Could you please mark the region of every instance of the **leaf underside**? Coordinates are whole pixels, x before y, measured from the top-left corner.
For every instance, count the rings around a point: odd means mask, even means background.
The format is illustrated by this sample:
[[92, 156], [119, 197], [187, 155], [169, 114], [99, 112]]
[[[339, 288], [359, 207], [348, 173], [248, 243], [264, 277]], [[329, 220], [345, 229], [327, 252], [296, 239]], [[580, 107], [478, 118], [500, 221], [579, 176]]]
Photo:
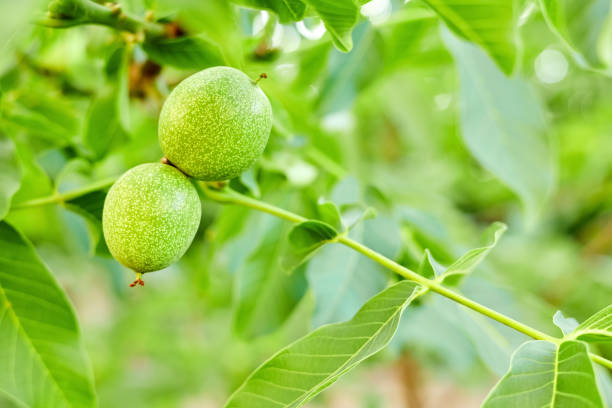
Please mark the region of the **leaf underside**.
[[93, 387], [93, 375], [82, 344], [78, 325], [75, 315], [65, 295], [51, 274], [40, 260], [29, 242], [7, 222], [1, 222], [0, 227], [0, 391], [17, 401], [31, 408], [74, 407], [92, 407], [96, 405]]
[[513, 355], [510, 369], [491, 392], [483, 404], [482, 408], [506, 408], [517, 407], [532, 408], [547, 407], [551, 408], [572, 407], [589, 407], [598, 408], [603, 406], [596, 382], [592, 365], [585, 344], [577, 341], [565, 341], [558, 346], [546, 341], [530, 341], [523, 344]]
[[408, 281], [403, 281], [392, 286], [370, 299], [350, 321], [323, 326], [283, 349], [260, 366], [230, 398], [225, 408], [299, 407], [333, 383], [341, 376], [365, 359], [382, 349], [391, 339], [397, 329], [402, 312], [414, 297], [416, 284]]

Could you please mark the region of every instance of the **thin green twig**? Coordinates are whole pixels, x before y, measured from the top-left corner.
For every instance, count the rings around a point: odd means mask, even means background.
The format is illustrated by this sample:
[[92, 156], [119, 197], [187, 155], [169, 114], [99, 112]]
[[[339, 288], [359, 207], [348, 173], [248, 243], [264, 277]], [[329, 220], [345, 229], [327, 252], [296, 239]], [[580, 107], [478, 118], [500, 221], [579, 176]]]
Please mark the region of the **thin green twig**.
[[163, 25], [155, 22], [145, 20], [127, 13], [117, 4], [102, 5], [90, 0], [64, 0], [67, 4], [65, 7], [70, 11], [70, 15], [55, 15], [52, 13], [46, 18], [39, 21], [39, 24], [55, 28], [66, 28], [78, 25], [90, 24], [107, 26], [115, 29], [119, 31], [124, 31], [136, 34], [141, 32], [150, 37], [158, 37], [164, 35], [165, 29]]
[[[470, 299], [444, 286], [435, 280], [429, 279], [403, 266], [362, 244], [341, 234], [336, 241], [364, 255], [388, 269], [407, 279], [418, 283], [429, 291], [433, 291], [477, 312], [516, 330], [534, 339], [552, 342], [556, 344], [560, 343], [563, 339], [556, 338]], [[292, 212], [241, 194], [227, 188], [220, 190], [211, 187], [204, 183], [200, 183], [203, 192], [210, 199], [225, 204], [233, 204], [240, 205], [273, 215], [293, 223], [300, 223], [308, 220], [308, 219]], [[58, 194], [20, 203], [12, 207], [12, 209], [21, 209], [55, 203], [62, 203], [93, 191], [108, 187], [116, 180], [114, 178], [101, 181], [90, 186], [62, 194]], [[588, 353], [591, 360], [607, 368], [612, 370], [612, 361], [592, 353]]]

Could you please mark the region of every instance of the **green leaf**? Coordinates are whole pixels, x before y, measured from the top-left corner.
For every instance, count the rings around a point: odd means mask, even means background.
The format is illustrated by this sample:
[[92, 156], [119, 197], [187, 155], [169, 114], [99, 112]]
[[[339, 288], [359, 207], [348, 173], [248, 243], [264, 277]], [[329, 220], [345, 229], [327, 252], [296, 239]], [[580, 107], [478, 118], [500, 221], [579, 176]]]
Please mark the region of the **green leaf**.
[[455, 285], [459, 283], [463, 277], [470, 274], [486, 257], [490, 251], [497, 245], [498, 241], [507, 228], [505, 224], [499, 222], [495, 222], [486, 229], [482, 237], [483, 246], [470, 250], [458, 259], [446, 269], [441, 278], [442, 282], [448, 285]]
[[338, 231], [344, 230], [341, 214], [339, 209], [335, 203], [328, 201], [318, 202], [317, 207], [318, 215], [321, 220], [334, 228]]
[[12, 140], [0, 133], [0, 220], [2, 220], [8, 212], [10, 207], [12, 198], [19, 188], [21, 181], [21, 170], [15, 146]]
[[106, 192], [98, 190], [78, 197], [74, 199], [65, 202], [65, 207], [70, 210], [84, 217], [88, 224], [91, 242], [91, 250], [92, 256], [98, 245], [105, 245], [104, 240], [101, 240], [102, 234], [102, 214], [104, 205], [104, 201], [106, 196]]
[[346, 322], [323, 326], [281, 350], [255, 370], [230, 398], [225, 408], [292, 407], [299, 407], [335, 382], [338, 378], [387, 345], [397, 329], [403, 309], [410, 303], [415, 292], [416, 283], [403, 281], [388, 288], [365, 303], [352, 319]]
[[583, 64], [598, 68], [605, 66], [605, 61], [602, 61], [599, 51], [608, 19], [611, 5], [609, 0], [584, 0], [580, 1], [566, 0], [539, 0], [540, 8], [550, 28], [574, 53], [578, 54], [578, 61]]
[[22, 404], [31, 408], [62, 407], [96, 407], [96, 399], [93, 387], [93, 374], [82, 343], [79, 327], [73, 310], [66, 296], [25, 237], [5, 222], [0, 222], [0, 374], [0, 390]]
[[[352, 316], [367, 299], [384, 289], [388, 284], [388, 272], [378, 264], [343, 245], [325, 245], [308, 264], [306, 274], [309, 285], [315, 297], [315, 310], [312, 320], [315, 327], [325, 324], [346, 320]], [[352, 238], [392, 259], [397, 255], [401, 239], [399, 231], [393, 223], [385, 221], [381, 216], [357, 226], [348, 234]], [[379, 237], [387, 235], [387, 240]]]
[[289, 234], [290, 249], [285, 255], [282, 260], [283, 267], [287, 270], [290, 271], [310, 259], [316, 252], [321, 247], [338, 236], [338, 231], [328, 224], [317, 220], [309, 220], [293, 226]]
[[233, 0], [237, 3], [249, 7], [268, 10], [275, 12], [278, 16], [280, 21], [284, 23], [292, 21], [299, 21], [303, 19], [306, 10], [306, 6], [301, 0]]
[[564, 336], [570, 333], [575, 330], [578, 325], [578, 323], [575, 319], [571, 318], [565, 317], [561, 311], [557, 311], [553, 317], [553, 322], [562, 332]]
[[575, 339], [582, 340], [588, 342], [612, 342], [612, 304], [595, 314], [579, 325], [569, 337]]
[[463, 38], [479, 46], [490, 56], [507, 76], [515, 70], [518, 55], [515, 28], [515, 18], [517, 14], [517, 0], [489, 0], [475, 3], [471, 0], [424, 0], [430, 7], [438, 13], [452, 31]]
[[535, 217], [553, 189], [555, 176], [552, 152], [545, 138], [547, 126], [544, 116], [544, 111], [539, 99], [526, 81], [520, 78], [507, 78], [498, 70], [487, 56], [475, 46], [459, 39], [446, 30], [443, 35], [445, 42], [455, 59], [459, 73], [460, 85], [460, 105], [462, 138], [473, 156], [488, 170], [504, 183], [521, 198], [530, 219]]
[[513, 355], [509, 372], [498, 382], [483, 404], [483, 408], [528, 407], [548, 407], [552, 408], [569, 407], [603, 407], [591, 362], [585, 344], [577, 341], [565, 341], [558, 346], [552, 343], [544, 341], [529, 341], [520, 346]]
[[351, 33], [358, 20], [359, 14], [359, 10], [356, 4], [351, 0], [305, 0], [305, 3], [312, 7], [316, 14], [320, 17], [331, 36], [335, 46], [341, 51], [348, 52], [353, 48], [353, 42]]
[[279, 328], [291, 314], [305, 293], [306, 283], [303, 270], [299, 269], [291, 274], [287, 274], [280, 264], [279, 259], [280, 255], [285, 249], [282, 244], [286, 231], [285, 224], [279, 219], [264, 216], [263, 223], [257, 226], [263, 231], [262, 240], [243, 263], [238, 271], [236, 286], [238, 305], [235, 312], [233, 324], [235, 332], [243, 338], [252, 338], [270, 333]]
[[114, 91], [101, 96], [93, 101], [88, 113], [87, 122], [83, 141], [88, 150], [91, 157], [97, 160], [103, 158], [111, 149], [116, 144], [122, 139], [125, 135], [120, 122], [119, 113], [117, 107], [117, 97]]
[[107, 63], [106, 70], [107, 76], [109, 80], [114, 87], [116, 102], [117, 116], [121, 126], [124, 131], [129, 132], [131, 119], [130, 118], [129, 87], [129, 65], [131, 49], [127, 46], [117, 48]]
[[183, 69], [202, 69], [213, 66], [224, 65], [224, 60], [222, 55], [218, 46], [209, 40], [201, 36], [196, 37], [182, 37], [174, 39], [154, 40], [148, 41], [143, 44], [143, 48], [151, 59], [161, 65], [169, 65]]

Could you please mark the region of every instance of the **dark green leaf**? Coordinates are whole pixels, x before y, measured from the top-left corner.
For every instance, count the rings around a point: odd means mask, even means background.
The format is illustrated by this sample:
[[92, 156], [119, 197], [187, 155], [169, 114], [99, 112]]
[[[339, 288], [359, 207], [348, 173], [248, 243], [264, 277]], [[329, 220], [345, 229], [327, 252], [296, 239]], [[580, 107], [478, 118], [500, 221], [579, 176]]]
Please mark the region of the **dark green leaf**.
[[29, 242], [9, 224], [2, 222], [0, 226], [0, 373], [0, 390], [26, 406], [34, 408], [59, 407], [96, 407], [96, 399], [93, 388], [93, 374], [80, 337], [79, 326], [70, 303], [50, 272], [45, 267]]
[[322, 327], [283, 349], [260, 366], [230, 398], [226, 404], [226, 408], [292, 407], [297, 408], [334, 383], [337, 379], [367, 358], [380, 350], [388, 344], [397, 329], [402, 312], [411, 301], [415, 290], [415, 282], [402, 281], [378, 294], [367, 302], [363, 306], [351, 320]]
[[169, 65], [183, 69], [203, 69], [211, 66], [224, 65], [224, 60], [218, 46], [203, 37], [183, 37], [174, 39], [152, 40], [144, 43], [143, 48], [152, 60], [162, 65]]

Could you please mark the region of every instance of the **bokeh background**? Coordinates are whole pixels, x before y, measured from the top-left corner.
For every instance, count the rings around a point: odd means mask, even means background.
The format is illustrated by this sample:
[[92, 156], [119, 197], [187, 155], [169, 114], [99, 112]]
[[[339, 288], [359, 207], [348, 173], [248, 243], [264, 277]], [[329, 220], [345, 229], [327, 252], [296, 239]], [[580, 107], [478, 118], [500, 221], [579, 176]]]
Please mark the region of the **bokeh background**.
[[[460, 288], [472, 298], [548, 332], [558, 334], [550, 319], [556, 310], [582, 321], [612, 300], [612, 82], [607, 74], [584, 68], [550, 30], [535, 4], [524, 0], [518, 22], [522, 51], [517, 73], [509, 80], [484, 52], [455, 38], [420, 1], [375, 0], [363, 7], [350, 54], [336, 50], [319, 19], [311, 17], [300, 23], [280, 23], [273, 14], [221, 0], [120, 0], [123, 9], [141, 16], [148, 10], [172, 23], [179, 36], [198, 36], [217, 45], [214, 52], [144, 50], [136, 37], [94, 25], [55, 30], [33, 23], [45, 14], [46, 0], [4, 1], [0, 1], [0, 127], [15, 143], [23, 177], [13, 203], [75, 189], [117, 175], [137, 164], [160, 160], [156, 121], [165, 96], [186, 76], [210, 65], [234, 65], [254, 78], [263, 71], [269, 75], [260, 85], [273, 104], [274, 126], [266, 152], [256, 165], [231, 185], [238, 190], [307, 216], [314, 216], [319, 198], [330, 199], [347, 211], [370, 205], [379, 214], [352, 232], [358, 240], [414, 269], [419, 265], [426, 247], [445, 266], [478, 242], [482, 230], [495, 221], [507, 222], [509, 230], [488, 258]], [[74, 302], [93, 365], [101, 407], [218, 407], [260, 362], [284, 345], [321, 325], [347, 319], [370, 297], [398, 278], [344, 247], [326, 246], [312, 261], [288, 275], [279, 264], [289, 225], [264, 214], [203, 200], [203, 220], [195, 241], [180, 263], [146, 277], [145, 289], [129, 289], [133, 276], [109, 256], [100, 233], [99, 217], [104, 194], [97, 192], [78, 201], [11, 211], [7, 218], [29, 238]], [[525, 337], [432, 294], [407, 310], [392, 344], [311, 402], [308, 407], [477, 407], [507, 366], [510, 354]], [[517, 164], [492, 172], [487, 160], [501, 160], [490, 147], [483, 121], [496, 121]], [[602, 389], [610, 402], [612, 382], [606, 373], [598, 372]], [[513, 188], [514, 176], [529, 180], [530, 191]], [[610, 358], [611, 347], [599, 349]]]

